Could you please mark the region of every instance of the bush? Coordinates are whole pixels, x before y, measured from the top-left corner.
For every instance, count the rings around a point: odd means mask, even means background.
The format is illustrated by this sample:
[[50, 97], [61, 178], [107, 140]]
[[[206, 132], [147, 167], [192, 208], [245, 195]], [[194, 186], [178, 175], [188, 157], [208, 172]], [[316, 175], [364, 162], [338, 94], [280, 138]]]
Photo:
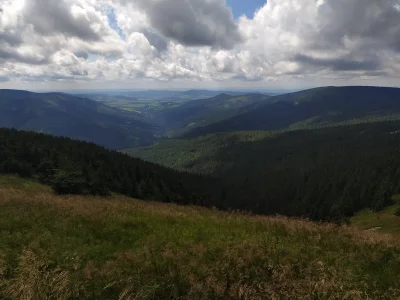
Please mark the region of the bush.
[[57, 170], [55, 175], [52, 180], [52, 187], [54, 191], [58, 194], [85, 194], [85, 180], [81, 172], [76, 171], [72, 171]]

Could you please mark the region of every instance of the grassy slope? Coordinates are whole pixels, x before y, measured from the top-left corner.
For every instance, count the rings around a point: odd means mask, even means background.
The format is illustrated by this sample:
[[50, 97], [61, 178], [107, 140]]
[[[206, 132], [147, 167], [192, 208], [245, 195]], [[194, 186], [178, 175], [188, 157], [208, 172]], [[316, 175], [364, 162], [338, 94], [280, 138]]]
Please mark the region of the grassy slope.
[[367, 230], [375, 230], [389, 233], [393, 234], [400, 235], [400, 217], [394, 214], [400, 209], [400, 195], [396, 195], [394, 198], [395, 204], [379, 212], [374, 212], [369, 210], [365, 210], [359, 213], [351, 219], [351, 223], [356, 226], [362, 229]]
[[373, 232], [361, 232], [350, 228], [314, 224], [309, 222], [278, 217], [261, 217], [219, 212], [195, 207], [186, 207], [141, 201], [120, 197], [105, 199], [92, 197], [70, 196], [61, 197], [53, 195], [48, 189], [37, 184], [10, 177], [0, 177], [0, 298], [13, 299], [263, 299], [394, 299], [400, 296], [400, 241], [394, 237]]

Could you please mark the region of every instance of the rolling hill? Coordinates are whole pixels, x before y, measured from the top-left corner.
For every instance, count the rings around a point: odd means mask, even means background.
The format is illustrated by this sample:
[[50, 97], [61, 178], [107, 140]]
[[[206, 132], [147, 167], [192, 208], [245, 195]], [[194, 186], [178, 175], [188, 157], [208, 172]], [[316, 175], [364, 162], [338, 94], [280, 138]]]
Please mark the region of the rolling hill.
[[196, 207], [183, 207], [175, 205], [141, 201], [117, 195], [108, 198], [88, 196], [57, 196], [47, 187], [32, 181], [12, 176], [0, 176], [0, 299], [144, 299], [280, 299], [398, 299], [400, 295], [400, 242], [398, 238], [376, 232], [329, 224], [316, 224], [308, 221], [278, 217], [268, 217], [222, 212]]
[[161, 110], [157, 110], [153, 115], [153, 119], [158, 120], [159, 124], [166, 130], [168, 136], [175, 136], [189, 131], [193, 129], [220, 121], [231, 117], [246, 111], [252, 109], [255, 104], [264, 103], [270, 97], [260, 94], [250, 94], [234, 96], [223, 93], [211, 98], [201, 99], [185, 102], [179, 105], [173, 106], [169, 108]]
[[19, 129], [47, 133], [59, 136], [64, 136], [87, 141], [102, 145], [112, 149], [119, 149], [129, 147], [134, 147], [140, 145], [148, 145], [154, 142], [155, 138], [154, 135], [158, 132], [158, 128], [145, 122], [139, 113], [128, 112], [107, 106], [98, 102], [61, 93], [34, 93], [25, 91], [9, 90], [0, 90], [0, 127], [14, 128]]
[[192, 89], [194, 90], [189, 90], [181, 92], [179, 92], [171, 96], [167, 96], [161, 99], [167, 100], [182, 99], [192, 100], [201, 99], [203, 99], [215, 97], [221, 94], [227, 94], [231, 96], [240, 96], [244, 95], [249, 94], [248, 92], [232, 91], [207, 90], [200, 90]]
[[288, 128], [309, 128], [346, 123], [351, 123], [372, 122], [386, 120], [395, 120], [400, 119], [400, 89], [395, 88], [375, 87], [325, 87], [272, 97], [265, 103], [226, 120], [224, 120], [208, 125], [194, 129], [185, 135], [187, 137], [194, 137], [206, 134], [220, 132], [229, 132], [251, 130], [276, 130]]

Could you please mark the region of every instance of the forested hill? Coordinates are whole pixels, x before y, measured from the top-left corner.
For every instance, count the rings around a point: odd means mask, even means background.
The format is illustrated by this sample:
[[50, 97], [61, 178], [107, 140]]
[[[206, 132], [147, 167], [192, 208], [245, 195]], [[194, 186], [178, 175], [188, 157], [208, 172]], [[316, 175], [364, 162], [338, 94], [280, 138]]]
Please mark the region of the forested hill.
[[399, 154], [400, 144], [400, 121], [363, 124], [318, 129], [283, 132], [248, 132], [220, 133], [192, 139], [171, 140], [165, 141], [151, 147], [132, 151], [133, 155], [182, 170], [210, 174], [224, 180], [225, 186], [218, 199], [217, 207], [244, 209], [263, 214], [279, 214], [308, 217], [316, 220], [337, 219], [344, 219], [365, 208], [380, 209], [391, 203], [391, 195], [400, 193], [400, 158]]
[[259, 105], [253, 109], [228, 119], [195, 129], [186, 134], [185, 137], [194, 137], [217, 132], [231, 132], [245, 130], [274, 130], [288, 128], [311, 128], [325, 125], [343, 123], [355, 123], [394, 120], [400, 119], [400, 89], [396, 88], [376, 87], [360, 87], [328, 87], [312, 89], [294, 93], [271, 97], [268, 101], [261, 105]]
[[19, 129], [47, 133], [59, 136], [64, 136], [96, 143], [112, 149], [118, 149], [150, 144], [155, 141], [154, 134], [158, 129], [142, 120], [140, 114], [132, 112], [127, 112], [107, 106], [98, 102], [84, 98], [77, 97], [61, 93], [34, 93], [25, 91], [11, 90], [0, 90], [0, 127], [14, 128]]
[[179, 172], [158, 165], [133, 158], [118, 152], [108, 150], [94, 144], [69, 139], [31, 132], [18, 131], [13, 129], [0, 128], [0, 173], [15, 174], [25, 177], [34, 178], [41, 182], [52, 186], [57, 193], [64, 194], [79, 194], [108, 195], [112, 193], [118, 193], [141, 199], [152, 199], [165, 202], [173, 202], [181, 204], [191, 204], [208, 205], [207, 198], [202, 197], [204, 191], [211, 192], [211, 187], [217, 185], [215, 181], [199, 176]]

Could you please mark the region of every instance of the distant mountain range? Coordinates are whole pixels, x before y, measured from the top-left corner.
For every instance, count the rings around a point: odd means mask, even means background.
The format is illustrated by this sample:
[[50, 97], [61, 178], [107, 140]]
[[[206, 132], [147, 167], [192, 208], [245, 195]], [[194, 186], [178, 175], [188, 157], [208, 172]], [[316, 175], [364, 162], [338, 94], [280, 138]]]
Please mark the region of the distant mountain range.
[[[288, 130], [361, 123], [367, 123], [400, 119], [400, 89], [377, 87], [325, 87], [276, 96], [270, 96], [259, 94], [246, 94], [230, 92], [215, 95], [216, 91], [191, 90], [173, 95], [166, 93], [162, 98], [162, 91], [145, 91], [141, 93], [159, 97], [158, 99], [141, 99], [126, 95], [111, 96], [106, 94], [81, 95], [77, 96], [61, 93], [35, 93], [13, 90], [0, 90], [0, 126], [47, 133], [59, 136], [64, 136], [96, 143], [112, 149], [125, 149], [150, 145], [162, 138], [180, 136], [186, 138], [198, 137], [212, 133], [263, 130]], [[202, 96], [207, 98], [196, 98]]]
[[185, 133], [200, 126], [204, 126], [228, 118], [244, 111], [253, 104], [266, 100], [268, 96], [256, 94], [234, 96], [226, 94], [222, 94], [209, 98], [195, 99], [194, 97], [213, 95], [217, 92], [198, 90], [192, 90], [179, 94], [180, 98], [173, 100], [161, 100], [139, 99], [124, 95], [112, 96], [104, 94], [76, 95], [61, 93], [37, 93], [15, 90], [0, 90], [0, 127], [14, 128], [52, 134], [58, 136], [65, 136], [76, 139], [83, 140], [99, 144], [111, 149], [122, 149], [150, 145], [163, 136], [168, 136]]
[[221, 94], [226, 94], [232, 96], [236, 96], [249, 94], [249, 92], [231, 91], [222, 91], [202, 90], [190, 90], [186, 91], [173, 94], [171, 97], [168, 98], [172, 99], [175, 97], [193, 99], [201, 99], [214, 97]]
[[194, 137], [217, 132], [228, 132], [252, 130], [275, 130], [287, 128], [309, 128], [337, 124], [345, 122], [355, 123], [399, 119], [400, 117], [400, 89], [396, 88], [372, 87], [325, 87], [272, 97], [268, 101], [254, 107], [225, 120], [221, 121], [195, 129], [188, 133], [185, 137]]
[[254, 104], [263, 103], [269, 96], [261, 94], [244, 94], [241, 92], [229, 92], [217, 94], [215, 91], [199, 90], [190, 90], [169, 96], [153, 98], [143, 98], [144, 95], [161, 96], [158, 94], [146, 93], [141, 96], [139, 94], [125, 95], [96, 94], [80, 95], [113, 107], [128, 111], [137, 112], [149, 123], [156, 125], [163, 129], [164, 135], [170, 137], [186, 133], [198, 127], [208, 125], [228, 118], [252, 109]]
[[128, 112], [107, 106], [95, 101], [66, 94], [58, 93], [49, 93], [41, 94], [24, 91], [12, 90], [0, 90], [0, 127], [5, 127], [47, 133], [59, 136], [67, 136], [76, 139], [88, 141], [105, 146], [112, 149], [119, 149], [129, 147], [135, 147], [141, 145], [148, 145], [156, 141], [154, 136], [157, 132], [157, 128], [145, 122], [139, 114], [132, 112]]
[[234, 96], [249, 94], [255, 92], [237, 91], [215, 90], [193, 89], [185, 91], [157, 90], [140, 90], [136, 91], [132, 90], [119, 90], [89, 91], [69, 92], [69, 93], [80, 96], [89, 97], [89, 98], [93, 95], [99, 95], [118, 96], [116, 97], [124, 96], [132, 98], [153, 100], [168, 101], [177, 101], [181, 99], [189, 100], [209, 98], [216, 96], [220, 94], [226, 94]]

